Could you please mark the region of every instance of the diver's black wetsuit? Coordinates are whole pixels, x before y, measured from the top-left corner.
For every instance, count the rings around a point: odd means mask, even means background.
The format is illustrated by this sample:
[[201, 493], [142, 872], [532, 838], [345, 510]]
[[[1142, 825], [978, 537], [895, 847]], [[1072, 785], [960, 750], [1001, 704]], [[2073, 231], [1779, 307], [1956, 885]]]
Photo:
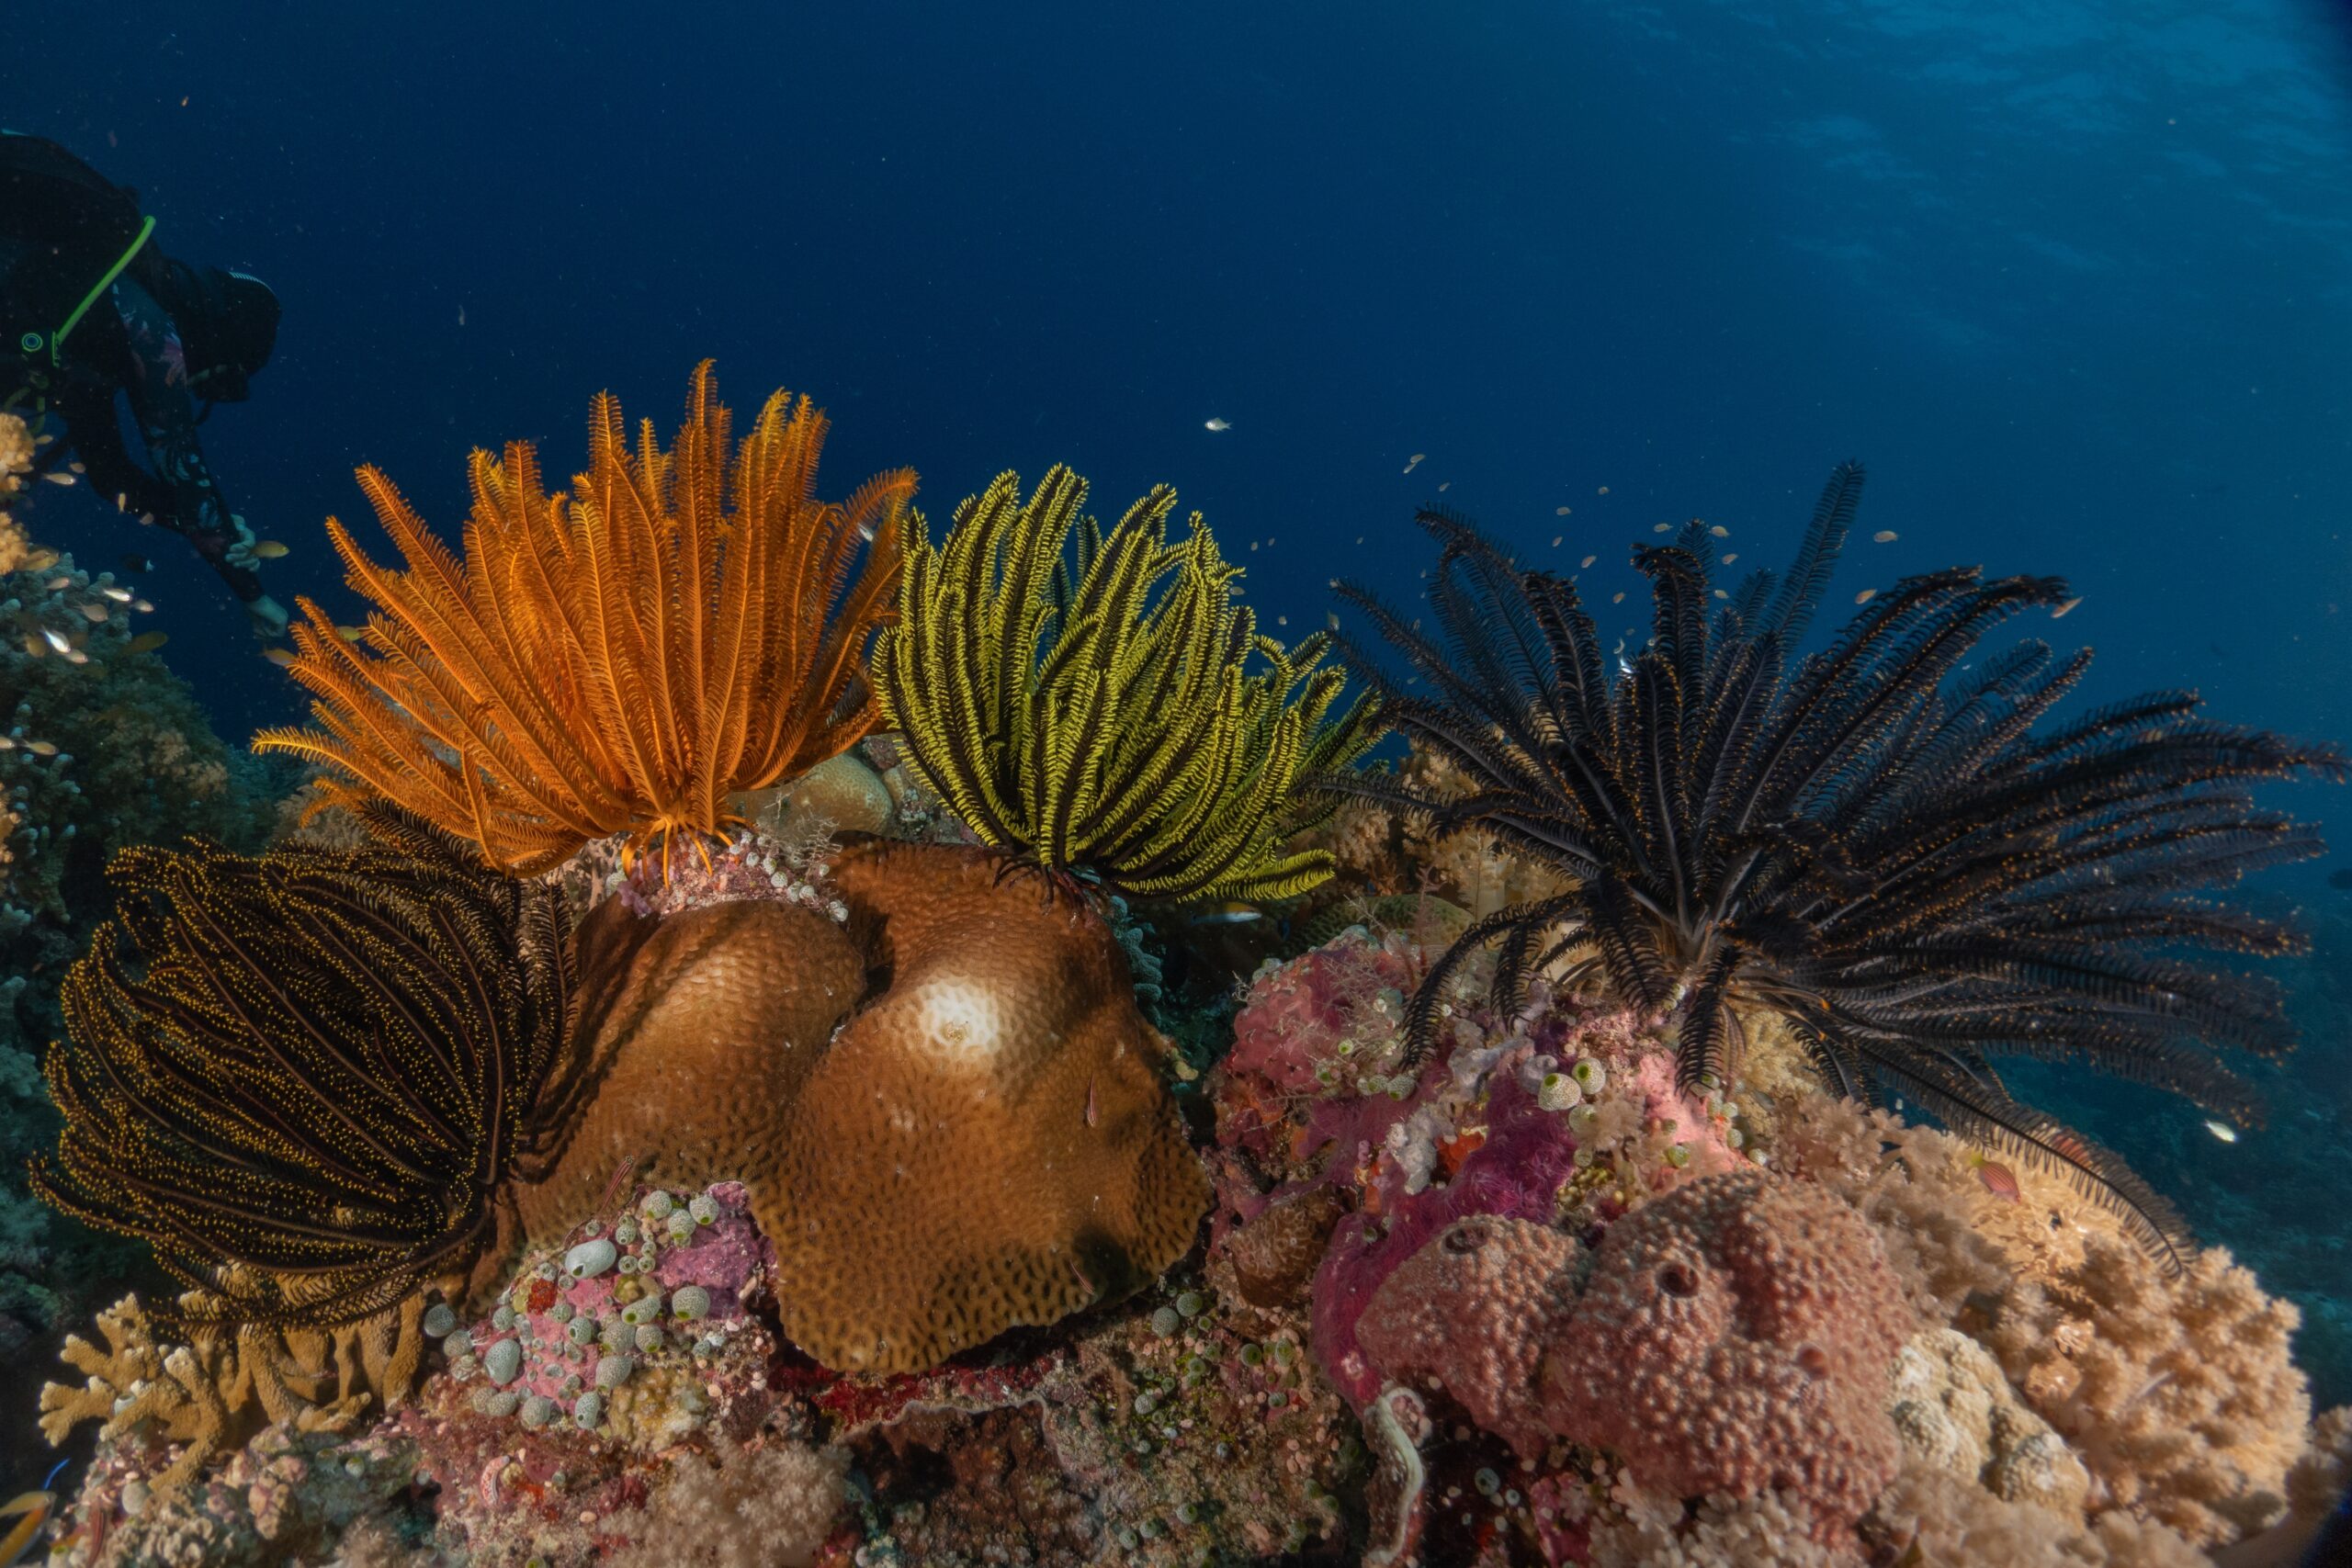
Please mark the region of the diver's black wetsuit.
[[[59, 439], [40, 454], [45, 468], [78, 456], [92, 487], [123, 510], [181, 534], [216, 570], [265, 631], [283, 626], [283, 612], [266, 595], [254, 567], [254, 535], [235, 513], [206, 459], [198, 433], [200, 400], [240, 398], [275, 336], [275, 301], [256, 280], [168, 260], [147, 241], [153, 226], [138, 215], [135, 194], [113, 188], [55, 144], [0, 133], [0, 316], [11, 341], [0, 346], [0, 402], [51, 425]], [[126, 392], [150, 465], [142, 468], [126, 448], [115, 400]], [[223, 324], [241, 309], [267, 318]], [[266, 301], [258, 313], [245, 307], [249, 298]]]

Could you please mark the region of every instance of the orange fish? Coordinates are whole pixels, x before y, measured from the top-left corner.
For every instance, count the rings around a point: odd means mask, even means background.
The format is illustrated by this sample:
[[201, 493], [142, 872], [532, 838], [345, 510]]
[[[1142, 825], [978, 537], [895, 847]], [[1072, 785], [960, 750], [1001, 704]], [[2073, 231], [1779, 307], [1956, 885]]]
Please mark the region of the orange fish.
[[1992, 1159], [1980, 1159], [1976, 1164], [1976, 1174], [1984, 1187], [1994, 1197], [2007, 1202], [2017, 1203], [2021, 1201], [2021, 1190], [2014, 1171], [2005, 1164]]
[[0, 1521], [5, 1521], [11, 1516], [23, 1516], [0, 1537], [0, 1568], [18, 1562], [38, 1539], [54, 1510], [57, 1501], [56, 1494], [47, 1491], [27, 1491], [0, 1506]]

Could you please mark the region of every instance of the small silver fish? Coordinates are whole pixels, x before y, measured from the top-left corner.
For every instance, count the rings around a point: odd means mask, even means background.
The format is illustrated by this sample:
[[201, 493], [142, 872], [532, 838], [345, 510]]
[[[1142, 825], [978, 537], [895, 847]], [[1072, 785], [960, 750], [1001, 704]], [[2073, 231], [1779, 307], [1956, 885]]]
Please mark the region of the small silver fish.
[[1894, 542], [1897, 539], [1898, 536], [1894, 530], [1883, 529], [1874, 533], [1872, 536], [1873, 542], [1883, 544]]
[[2234, 1127], [2222, 1121], [2208, 1119], [2204, 1125], [2213, 1137], [2225, 1144], [2233, 1144], [2239, 1141], [2239, 1134]]
[[2083, 602], [2079, 595], [2067, 600], [2052, 611], [2052, 619], [2063, 618]]
[[1204, 429], [1213, 433], [1221, 433], [1231, 429], [1231, 423], [1222, 418], [1212, 418], [1204, 422]]

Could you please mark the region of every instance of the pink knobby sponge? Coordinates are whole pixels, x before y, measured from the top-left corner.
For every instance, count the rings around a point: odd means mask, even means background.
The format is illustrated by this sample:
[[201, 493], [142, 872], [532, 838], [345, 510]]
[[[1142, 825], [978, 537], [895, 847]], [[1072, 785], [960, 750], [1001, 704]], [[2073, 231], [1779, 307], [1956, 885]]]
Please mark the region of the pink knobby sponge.
[[1709, 1178], [1654, 1201], [1612, 1225], [1600, 1247], [1595, 1269], [1544, 1361], [1542, 1395], [1545, 1425], [1559, 1436], [1615, 1450], [1643, 1484], [1689, 1496], [1713, 1493], [1748, 1498], [1775, 1488], [1813, 1512], [1816, 1540], [1839, 1541], [1895, 1473], [1902, 1450], [1884, 1407], [1894, 1354], [1917, 1325], [1872, 1230], [1847, 1202], [1824, 1190], [1747, 1169]]
[[1544, 1351], [1573, 1303], [1577, 1241], [1545, 1225], [1501, 1216], [1480, 1216], [1454, 1221], [1381, 1284], [1355, 1325], [1356, 1342], [1389, 1379], [1416, 1384], [1433, 1377], [1481, 1428], [1503, 1438], [1526, 1458], [1542, 1454], [1549, 1438], [1537, 1397], [1537, 1371]]
[[[1379, 1216], [1351, 1216], [1339, 1222], [1315, 1277], [1311, 1316], [1313, 1348], [1337, 1389], [1361, 1411], [1388, 1380], [1378, 1356], [1367, 1353], [1357, 1340], [1357, 1322], [1380, 1287], [1454, 1221], [1481, 1216], [1542, 1221], [1552, 1217], [1557, 1192], [1572, 1170], [1576, 1144], [1565, 1114], [1546, 1111], [1507, 1072], [1488, 1078], [1483, 1141], [1464, 1156], [1453, 1180], [1408, 1193], [1404, 1175], [1393, 1160], [1381, 1160], [1374, 1176]], [[1424, 1084], [1437, 1084], [1442, 1072], [1433, 1069]]]

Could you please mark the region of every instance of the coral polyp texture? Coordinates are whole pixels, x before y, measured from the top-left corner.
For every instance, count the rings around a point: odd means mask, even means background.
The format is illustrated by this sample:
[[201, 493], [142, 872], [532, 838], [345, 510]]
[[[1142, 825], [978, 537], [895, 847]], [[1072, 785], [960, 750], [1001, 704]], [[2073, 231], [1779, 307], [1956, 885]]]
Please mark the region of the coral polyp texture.
[[[614, 910], [589, 934], [585, 1051], [603, 1084], [548, 1180], [516, 1195], [530, 1235], [571, 1224], [625, 1168], [671, 1181], [745, 1180], [752, 1213], [777, 1250], [777, 1312], [786, 1335], [822, 1363], [843, 1370], [912, 1371], [1022, 1324], [1048, 1324], [1080, 1308], [1131, 1293], [1188, 1249], [1206, 1197], [1205, 1183], [1153, 1067], [1166, 1049], [1136, 1010], [1123, 958], [1100, 916], [1001, 878], [999, 858], [973, 847], [876, 844], [842, 852], [826, 884], [846, 923], [783, 902], [726, 902], [629, 931]], [[634, 942], [620, 974], [605, 956]]]
[[1239, 570], [1225, 562], [1197, 513], [1183, 541], [1167, 538], [1176, 492], [1162, 485], [1136, 502], [1107, 534], [1083, 511], [1087, 481], [1057, 465], [1023, 502], [1011, 472], [958, 506], [944, 541], [935, 547], [919, 526], [910, 543], [897, 622], [876, 644], [876, 673], [885, 708], [925, 776], [978, 837], [1053, 873], [1084, 870], [1125, 895], [1171, 900], [1285, 898], [1326, 880], [1333, 864], [1329, 851], [1284, 847], [1329, 818], [1337, 800], [1302, 786], [1308, 777], [1345, 768], [1378, 738], [1374, 705], [1363, 700], [1333, 717], [1344, 673], [1320, 665], [1330, 638], [1317, 633], [1290, 649], [1258, 632], [1252, 611], [1231, 601]]
[[786, 1334], [831, 1365], [857, 1370], [918, 1369], [1018, 1324], [1046, 1324], [1148, 1283], [1191, 1247], [1207, 1188], [1155, 1068], [1168, 1049], [1137, 1010], [1127, 967], [1100, 914], [1039, 900], [1034, 888], [1000, 883], [995, 858], [978, 851], [888, 844], [844, 853], [835, 872], [867, 970], [889, 975], [888, 987], [868, 994], [789, 1106], [781, 1161], [755, 1211], [778, 1250], [779, 1310]]
[[47, 1080], [66, 1121], [55, 1160], [34, 1171], [41, 1196], [91, 1224], [147, 1238], [166, 1269], [213, 1302], [204, 1312], [251, 1323], [342, 1324], [384, 1310], [434, 1279], [466, 1276], [492, 1247], [503, 1189], [537, 1156], [578, 1079], [564, 1073], [570, 960], [558, 891], [487, 873], [448, 836], [381, 812], [382, 846], [345, 852], [288, 847], [254, 859], [208, 846], [125, 851], [111, 868], [119, 910], [66, 978], [62, 997], [68, 1037], [48, 1057]]
[[400, 570], [376, 565], [334, 518], [326, 525], [352, 584], [372, 605], [365, 625], [349, 635], [307, 599], [289, 672], [314, 695], [315, 728], [266, 730], [255, 744], [327, 765], [326, 800], [345, 806], [381, 797], [475, 841], [488, 864], [524, 873], [543, 870], [605, 834], [628, 833], [632, 847], [675, 834], [713, 835], [726, 823], [729, 793], [768, 785], [846, 749], [875, 722], [863, 664], [865, 642], [888, 614], [901, 556], [897, 531], [915, 480], [906, 469], [877, 475], [838, 503], [816, 500], [816, 469], [828, 423], [808, 400], [775, 393], [739, 443], [707, 363], [695, 371], [678, 438], [665, 452], [647, 423], [632, 445], [617, 400], [600, 394], [591, 411], [589, 464], [570, 492], [547, 493], [530, 445], [474, 454], [462, 560], [437, 540], [382, 472], [363, 468], [359, 481], [407, 564]]
[[1551, 1343], [1544, 1373], [1546, 1421], [1555, 1431], [1616, 1452], [1650, 1484], [1684, 1495], [1780, 1494], [1814, 1516], [1823, 1534], [1836, 1539], [1894, 1475], [1901, 1450], [1883, 1404], [1894, 1356], [1917, 1325], [1876, 1236], [1847, 1203], [1833, 1195], [1751, 1170], [1706, 1179], [1646, 1205], [1611, 1227], [1575, 1308]]
[[2186, 1232], [2169, 1206], [2114, 1156], [2008, 1095], [1993, 1063], [2001, 1052], [2087, 1064], [2180, 1092], [2221, 1115], [2251, 1122], [2257, 1107], [2222, 1048], [2277, 1055], [2292, 1042], [2275, 984], [2196, 957], [2291, 953], [2301, 940], [2276, 921], [2197, 897], [2256, 867], [2320, 852], [2314, 832], [2252, 801], [2265, 781], [2346, 773], [2340, 750], [2208, 720], [2192, 692], [2154, 692], [2037, 729], [2088, 668], [2087, 651], [2061, 656], [2037, 638], [1989, 656], [1979, 646], [2004, 621], [2070, 602], [2063, 581], [1951, 570], [1914, 577], [1874, 597], [1817, 653], [1799, 651], [1858, 505], [1863, 475], [1850, 463], [1833, 474], [1786, 577], [1762, 570], [1718, 595], [1713, 533], [1700, 521], [1633, 559], [1653, 586], [1653, 636], [1617, 674], [1573, 581], [1520, 566], [1460, 516], [1432, 510], [1419, 519], [1441, 547], [1427, 595], [1438, 629], [1427, 632], [1362, 589], [1340, 590], [1403, 657], [1409, 680], [1350, 647], [1394, 727], [1448, 759], [1467, 789], [1428, 789], [1403, 776], [1337, 774], [1329, 785], [1404, 813], [1438, 836], [1470, 833], [1554, 868], [1570, 885], [1487, 914], [1436, 965], [1411, 1010], [1415, 1053], [1430, 1049], [1445, 976], [1491, 943], [1499, 1001], [1539, 971], [1672, 1017], [1681, 1085], [1727, 1083], [1758, 1026], [1780, 1020], [1838, 1092], [1902, 1094], [1969, 1135], [2074, 1179], [2122, 1213], [2140, 1241], [2177, 1268]]

